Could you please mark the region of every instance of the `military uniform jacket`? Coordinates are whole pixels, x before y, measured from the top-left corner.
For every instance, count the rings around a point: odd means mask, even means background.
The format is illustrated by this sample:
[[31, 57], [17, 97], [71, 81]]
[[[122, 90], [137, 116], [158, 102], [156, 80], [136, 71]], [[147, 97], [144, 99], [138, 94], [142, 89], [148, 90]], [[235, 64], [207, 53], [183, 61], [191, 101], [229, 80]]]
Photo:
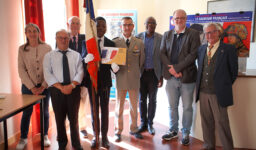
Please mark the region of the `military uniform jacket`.
[[144, 63], [145, 57], [144, 49], [144, 45], [142, 40], [132, 36], [130, 42], [129, 49], [126, 45], [124, 38], [120, 37], [113, 40], [115, 43], [116, 47], [123, 48], [127, 48], [126, 55], [126, 65], [121, 65], [119, 66], [120, 68], [118, 72], [116, 74], [116, 88], [120, 90], [124, 90], [139, 89], [140, 87], [140, 81], [141, 71]]

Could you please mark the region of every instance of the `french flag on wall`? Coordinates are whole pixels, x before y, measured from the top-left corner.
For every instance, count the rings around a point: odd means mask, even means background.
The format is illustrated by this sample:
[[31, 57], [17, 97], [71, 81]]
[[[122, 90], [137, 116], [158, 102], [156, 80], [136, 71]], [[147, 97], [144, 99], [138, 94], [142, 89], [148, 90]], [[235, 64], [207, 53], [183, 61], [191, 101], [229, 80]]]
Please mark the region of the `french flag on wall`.
[[92, 0], [85, 0], [84, 6], [86, 9], [86, 23], [85, 21], [86, 27], [85, 31], [86, 35], [86, 42], [87, 52], [93, 54], [94, 58], [94, 60], [88, 63], [87, 66], [88, 71], [90, 75], [90, 76], [93, 86], [97, 92], [97, 83], [98, 69], [100, 58], [101, 60], [96, 40], [97, 33], [96, 26], [95, 17], [94, 13], [93, 4]]

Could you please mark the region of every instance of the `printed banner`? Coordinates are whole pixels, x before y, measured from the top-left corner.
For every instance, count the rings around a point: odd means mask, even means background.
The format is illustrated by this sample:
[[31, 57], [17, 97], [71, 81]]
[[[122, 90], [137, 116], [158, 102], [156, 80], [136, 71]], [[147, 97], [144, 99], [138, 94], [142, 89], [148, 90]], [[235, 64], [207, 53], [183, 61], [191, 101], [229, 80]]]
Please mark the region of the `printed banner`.
[[[203, 31], [203, 25], [207, 23], [214, 22], [219, 24], [222, 29], [222, 39], [225, 43], [229, 43], [234, 45], [237, 49], [238, 51], [237, 53], [239, 57], [249, 57], [250, 44], [251, 38], [252, 18], [252, 14], [251, 10], [246, 12], [240, 12], [224, 13], [208, 14], [192, 15], [188, 15], [186, 25], [199, 31], [202, 44], [204, 44], [207, 42], [204, 36]], [[174, 29], [174, 23], [171, 15], [170, 20], [170, 29]]]
[[132, 18], [134, 23], [134, 26], [133, 35], [137, 34], [137, 11], [135, 10], [98, 10], [98, 16], [101, 16], [105, 18], [107, 23], [107, 31], [105, 35], [109, 38], [112, 39], [116, 37], [120, 37], [122, 36], [121, 27], [121, 19], [126, 16], [128, 16]]

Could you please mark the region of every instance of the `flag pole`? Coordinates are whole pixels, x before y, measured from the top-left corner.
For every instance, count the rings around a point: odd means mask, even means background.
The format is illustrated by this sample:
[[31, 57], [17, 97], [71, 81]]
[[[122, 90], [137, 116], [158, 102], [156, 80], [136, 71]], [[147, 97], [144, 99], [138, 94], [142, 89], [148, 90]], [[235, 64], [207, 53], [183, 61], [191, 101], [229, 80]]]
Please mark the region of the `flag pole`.
[[[92, 102], [93, 108], [92, 106], [93, 112], [93, 118], [94, 134], [96, 142], [96, 144], [99, 144], [99, 138], [98, 123], [98, 119], [97, 114], [98, 116], [96, 109], [96, 95], [98, 91], [93, 85], [93, 82], [91, 82], [91, 91], [92, 97]], [[91, 6], [90, 8], [91, 4], [90, 5], [91, 1], [91, 0], [88, 0], [87, 10], [88, 8], [89, 10], [89, 14], [90, 18], [91, 18]], [[93, 19], [90, 19], [90, 23], [91, 29], [93, 29], [93, 23], [92, 20]], [[96, 38], [95, 34], [96, 35], [93, 31], [93, 30], [92, 31], [93, 36], [96, 40]], [[91, 62], [93, 63], [97, 63], [96, 66], [97, 66], [97, 70], [95, 71], [98, 71], [98, 63], [96, 62]], [[90, 77], [91, 81], [93, 80], [93, 77], [92, 79], [90, 75]], [[98, 87], [96, 84], [96, 88]], [[87, 20], [88, 22], [88, 19]], [[97, 49], [97, 46], [96, 47]]]

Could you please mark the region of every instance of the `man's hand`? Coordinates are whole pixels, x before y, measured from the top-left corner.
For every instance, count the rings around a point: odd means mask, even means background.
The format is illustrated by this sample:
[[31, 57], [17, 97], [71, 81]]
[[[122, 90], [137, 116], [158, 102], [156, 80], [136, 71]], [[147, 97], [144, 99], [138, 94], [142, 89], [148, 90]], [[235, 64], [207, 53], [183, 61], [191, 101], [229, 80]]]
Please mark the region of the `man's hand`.
[[113, 72], [116, 73], [120, 68], [119, 67], [116, 63], [112, 63], [111, 66]]
[[159, 81], [158, 82], [158, 88], [162, 87], [163, 83], [163, 76], [161, 76]]
[[178, 78], [182, 77], [182, 73], [181, 72], [177, 73], [174, 68], [173, 65], [169, 65], [167, 66], [171, 68], [168, 70], [170, 74], [177, 78]]
[[61, 91], [63, 94], [67, 95], [71, 94], [72, 90], [73, 90], [73, 86], [71, 84], [62, 86], [63, 87]]
[[93, 54], [89, 53], [88, 53], [84, 59], [84, 62], [87, 63], [88, 63], [94, 59], [94, 58]]

